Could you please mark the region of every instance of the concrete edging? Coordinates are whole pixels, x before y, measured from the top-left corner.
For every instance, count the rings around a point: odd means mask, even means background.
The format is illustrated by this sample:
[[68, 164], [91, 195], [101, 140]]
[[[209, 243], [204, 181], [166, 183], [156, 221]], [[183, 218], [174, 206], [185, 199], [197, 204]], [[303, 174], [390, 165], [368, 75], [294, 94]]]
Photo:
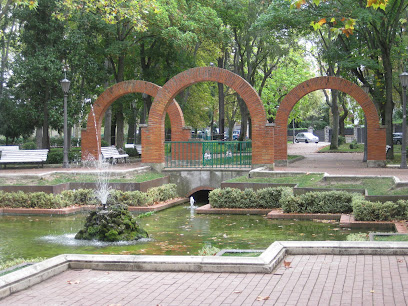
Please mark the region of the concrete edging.
[[186, 256], [144, 255], [97, 255], [63, 254], [0, 277], [0, 299], [5, 297], [15, 292], [20, 291], [65, 271], [69, 269], [84, 269], [126, 271], [156, 271], [179, 272], [210, 272], [243, 273], [271, 273], [279, 266], [286, 255], [396, 255], [408, 255], [408, 242], [377, 242], [321, 241], [283, 241], [273, 243], [258, 257]]

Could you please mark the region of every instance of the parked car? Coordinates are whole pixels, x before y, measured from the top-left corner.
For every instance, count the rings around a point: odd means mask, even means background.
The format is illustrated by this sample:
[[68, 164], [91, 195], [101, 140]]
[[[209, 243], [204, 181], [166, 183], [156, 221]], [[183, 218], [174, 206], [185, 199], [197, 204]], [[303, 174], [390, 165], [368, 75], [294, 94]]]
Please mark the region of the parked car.
[[393, 143], [396, 144], [402, 144], [402, 133], [393, 133]]
[[301, 132], [303, 133], [298, 133], [295, 137], [295, 141], [296, 143], [301, 142], [310, 143], [308, 142], [313, 142], [318, 143], [320, 138], [311, 133], [307, 132]]

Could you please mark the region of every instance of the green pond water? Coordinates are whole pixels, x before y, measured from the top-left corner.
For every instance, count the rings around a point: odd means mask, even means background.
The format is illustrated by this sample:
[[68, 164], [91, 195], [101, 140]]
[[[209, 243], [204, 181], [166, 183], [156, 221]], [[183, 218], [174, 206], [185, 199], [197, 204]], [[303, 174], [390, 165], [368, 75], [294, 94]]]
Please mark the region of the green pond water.
[[66, 253], [107, 254], [145, 254], [168, 255], [196, 255], [203, 246], [210, 245], [223, 249], [266, 249], [273, 241], [286, 240], [313, 240], [317, 241], [336, 240], [345, 240], [347, 235], [361, 230], [341, 229], [337, 223], [327, 223], [308, 221], [284, 220], [268, 220], [265, 216], [235, 215], [209, 215], [197, 214], [184, 204], [176, 207], [165, 210], [144, 218], [139, 219], [139, 223], [150, 235], [150, 239], [133, 243], [107, 243], [75, 240], [74, 236], [84, 224], [86, 214], [80, 214], [65, 216], [42, 216], [34, 215], [28, 216], [6, 215], [0, 216], [0, 261], [16, 258], [50, 257]]

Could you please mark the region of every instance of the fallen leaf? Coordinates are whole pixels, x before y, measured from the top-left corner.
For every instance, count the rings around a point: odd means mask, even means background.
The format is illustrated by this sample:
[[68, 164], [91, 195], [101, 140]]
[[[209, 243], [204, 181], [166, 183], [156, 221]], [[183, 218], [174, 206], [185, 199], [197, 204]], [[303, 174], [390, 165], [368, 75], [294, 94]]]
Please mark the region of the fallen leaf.
[[269, 296], [261, 297], [263, 296], [258, 296], [256, 300], [258, 301], [267, 300], [269, 299]]
[[238, 294], [242, 292], [243, 291], [235, 291], [232, 293], [237, 293]]
[[69, 284], [79, 284], [80, 282], [80, 280], [78, 280], [72, 281], [70, 280], [66, 282]]
[[374, 290], [370, 290], [370, 293], [375, 293], [375, 291]]

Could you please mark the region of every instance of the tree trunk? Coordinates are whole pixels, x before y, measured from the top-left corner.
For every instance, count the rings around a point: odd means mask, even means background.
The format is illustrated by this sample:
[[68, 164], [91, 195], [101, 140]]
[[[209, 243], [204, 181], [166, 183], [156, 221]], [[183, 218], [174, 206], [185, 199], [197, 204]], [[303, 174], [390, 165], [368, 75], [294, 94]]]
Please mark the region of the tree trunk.
[[243, 141], [246, 138], [247, 126], [249, 116], [249, 112], [244, 100], [239, 96], [237, 96], [238, 101], [240, 109], [241, 115], [241, 129], [239, 138], [239, 141]]
[[393, 143], [393, 139], [392, 134], [393, 133], [392, 126], [393, 121], [392, 120], [393, 108], [394, 110], [393, 101], [393, 91], [392, 70], [392, 66], [391, 61], [389, 55], [383, 53], [383, 65], [385, 73], [385, 79], [386, 97], [384, 117], [384, 121], [386, 128], [386, 145], [388, 145], [392, 148], [387, 152], [387, 159], [394, 159]]
[[39, 148], [37, 149], [42, 148], [42, 129], [38, 127], [36, 127], [36, 147]]
[[[219, 133], [224, 139], [225, 113], [225, 102], [224, 87], [223, 83], [218, 83], [218, 89], [219, 109], [219, 125], [218, 123], [219, 129]], [[219, 58], [218, 59], [218, 67], [220, 68], [224, 68], [224, 61], [222, 57], [221, 57]]]
[[44, 149], [50, 149], [49, 134], [49, 121], [48, 102], [48, 89], [47, 92], [43, 106], [43, 131], [42, 144], [41, 148]]
[[331, 109], [333, 118], [332, 131], [332, 136], [331, 140], [330, 149], [335, 150], [339, 149], [338, 148], [338, 144], [339, 124], [339, 112], [337, 100], [338, 98], [338, 91], [336, 90], [331, 90], [332, 101], [331, 102]]
[[342, 135], [344, 138], [345, 136], [345, 120], [347, 117], [349, 113], [348, 109], [347, 109], [345, 101], [345, 97], [343, 93], [340, 93], [339, 95], [339, 99], [343, 109], [343, 113], [339, 118], [339, 135]]
[[124, 148], [124, 121], [123, 108], [123, 104], [121, 103], [119, 103], [116, 114], [116, 127], [117, 133], [116, 142], [115, 144], [118, 149], [120, 148]]

